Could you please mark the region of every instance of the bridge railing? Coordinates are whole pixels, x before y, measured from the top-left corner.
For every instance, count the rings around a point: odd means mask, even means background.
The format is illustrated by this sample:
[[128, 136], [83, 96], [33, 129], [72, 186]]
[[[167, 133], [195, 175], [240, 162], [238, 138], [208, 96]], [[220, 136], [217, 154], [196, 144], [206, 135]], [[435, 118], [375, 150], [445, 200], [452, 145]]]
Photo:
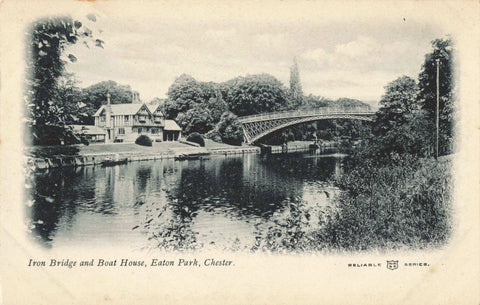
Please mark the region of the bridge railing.
[[292, 117], [313, 116], [317, 115], [338, 114], [372, 114], [375, 112], [368, 106], [342, 106], [338, 107], [324, 107], [316, 108], [305, 110], [291, 110], [275, 112], [254, 115], [239, 117], [240, 122], [244, 123], [267, 120], [276, 119], [288, 118]]

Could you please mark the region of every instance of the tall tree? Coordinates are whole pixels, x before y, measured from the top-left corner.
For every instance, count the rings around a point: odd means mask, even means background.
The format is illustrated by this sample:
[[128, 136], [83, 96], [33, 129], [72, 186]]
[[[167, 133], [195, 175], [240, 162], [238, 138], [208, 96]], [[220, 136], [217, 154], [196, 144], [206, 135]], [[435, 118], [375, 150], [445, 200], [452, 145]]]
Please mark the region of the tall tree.
[[302, 105], [303, 97], [303, 92], [300, 77], [298, 65], [296, 58], [294, 58], [294, 61], [292, 66], [290, 69], [290, 89], [289, 93], [290, 97], [289, 106], [290, 108], [295, 109]]
[[164, 109], [166, 117], [170, 119], [174, 119], [181, 113], [185, 114], [189, 110], [193, 109], [197, 104], [206, 104], [211, 98], [216, 97], [217, 85], [212, 82], [204, 83], [206, 82], [199, 82], [191, 76], [186, 74], [178, 76], [168, 90], [168, 101], [165, 102]]
[[83, 89], [82, 94], [81, 102], [85, 104], [84, 111], [86, 112], [87, 116], [85, 123], [88, 124], [93, 124], [94, 121], [93, 116], [98, 109], [107, 102], [107, 93], [111, 94], [111, 104], [121, 104], [132, 103], [133, 95], [137, 95], [138, 97], [138, 92], [134, 91], [129, 85], [121, 85], [116, 83], [115, 81], [110, 80], [100, 82]]
[[188, 135], [194, 132], [203, 134], [209, 131], [214, 128], [213, 119], [211, 115], [210, 110], [200, 104], [196, 104], [192, 109], [190, 109], [184, 113], [182, 112], [178, 114], [176, 120], [182, 129], [183, 132]]
[[223, 114], [228, 111], [228, 106], [223, 99], [219, 90], [217, 90], [216, 95], [216, 96], [209, 99], [206, 105], [209, 110], [210, 110], [214, 123], [218, 123], [220, 120]]
[[242, 126], [237, 117], [237, 116], [230, 112], [225, 112], [221, 117], [219, 122], [216, 127], [216, 131], [217, 131], [221, 138], [222, 142], [232, 145], [241, 145], [243, 138], [243, 133]]
[[454, 60], [453, 55], [453, 44], [451, 39], [437, 39], [432, 42], [433, 51], [425, 55], [425, 60], [422, 66], [421, 72], [419, 75], [419, 98], [423, 108], [428, 113], [428, 121], [435, 122], [436, 112], [436, 93], [437, 87], [436, 83], [437, 71], [436, 61], [439, 60], [439, 78], [440, 82], [439, 89], [439, 112], [440, 134], [439, 146], [442, 151], [447, 151], [451, 149], [455, 111], [454, 105], [455, 97], [455, 85], [453, 71]]
[[373, 132], [375, 136], [375, 146], [377, 151], [381, 156], [392, 152], [403, 153], [407, 153], [419, 155], [424, 155], [429, 144], [429, 127], [423, 110], [417, 99], [418, 91], [418, 87], [415, 81], [411, 77], [403, 76], [388, 84], [385, 88], [386, 91], [380, 102], [382, 106], [377, 113], [373, 126]]
[[79, 82], [75, 79], [74, 73], [66, 73], [58, 78], [57, 82], [57, 86], [53, 100], [55, 104], [59, 106], [64, 116], [64, 120], [66, 124], [82, 124], [85, 118], [86, 114], [84, 110], [84, 106], [81, 101], [81, 88], [77, 87]]
[[227, 82], [224, 87], [228, 88], [226, 91], [226, 95], [224, 98], [228, 105], [231, 112], [238, 116], [242, 116], [267, 112], [282, 110], [286, 108], [287, 104], [286, 90], [281, 82], [271, 75], [265, 74], [258, 75], [250, 75], [243, 77], [238, 77]]
[[[68, 61], [74, 62], [78, 59], [72, 54], [64, 54], [66, 46], [74, 44], [81, 39], [93, 39], [92, 30], [84, 26], [81, 21], [65, 16], [47, 18], [38, 20], [32, 24], [28, 32], [27, 40], [29, 44], [27, 51], [27, 85], [26, 98], [27, 102], [26, 113], [28, 127], [31, 131], [32, 139], [34, 144], [59, 144], [72, 138], [73, 134], [66, 126], [66, 114], [63, 108], [55, 100], [59, 77], [63, 75], [65, 66]], [[103, 41], [99, 39], [94, 39], [96, 46], [102, 47]], [[88, 19], [95, 21], [95, 16], [89, 14]], [[83, 41], [88, 45], [87, 40]]]
[[411, 114], [419, 109], [419, 105], [417, 102], [418, 87], [415, 80], [407, 76], [403, 76], [389, 83], [385, 88], [385, 92], [380, 101], [381, 108], [377, 112], [373, 131], [376, 135], [383, 136], [400, 125], [405, 124], [408, 118]]
[[202, 89], [199, 83], [192, 76], [185, 74], [178, 76], [169, 88], [167, 94], [169, 99], [175, 102], [182, 101], [181, 106], [179, 110], [183, 112], [187, 110], [193, 106], [192, 102], [193, 103], [201, 103], [203, 100], [203, 96]]

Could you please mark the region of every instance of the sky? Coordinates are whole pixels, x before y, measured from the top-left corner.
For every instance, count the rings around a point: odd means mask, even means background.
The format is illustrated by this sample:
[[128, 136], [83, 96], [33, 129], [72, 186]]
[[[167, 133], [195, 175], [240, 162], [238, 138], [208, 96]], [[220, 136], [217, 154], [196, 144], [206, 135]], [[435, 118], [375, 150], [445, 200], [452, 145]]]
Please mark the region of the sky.
[[119, 19], [105, 17], [90, 25], [95, 35], [105, 41], [104, 48], [86, 47], [80, 42], [66, 50], [77, 57], [78, 61], [67, 65], [67, 70], [75, 74], [83, 88], [101, 81], [113, 80], [122, 85], [129, 85], [139, 93], [142, 101], [147, 102], [156, 97], [165, 98], [169, 87], [177, 77], [184, 73], [192, 76], [199, 81], [223, 82], [238, 76], [266, 73], [273, 75], [288, 87], [291, 67], [295, 57], [297, 61], [304, 93], [335, 99], [342, 97], [355, 98], [375, 105], [384, 93], [384, 87], [390, 82], [403, 75], [417, 78], [426, 53], [431, 52], [431, 40], [438, 38], [446, 38], [448, 34], [430, 25], [401, 19], [387, 23], [371, 21], [358, 23], [344, 22], [315, 22], [308, 20], [277, 22], [228, 21], [192, 22], [155, 19]]

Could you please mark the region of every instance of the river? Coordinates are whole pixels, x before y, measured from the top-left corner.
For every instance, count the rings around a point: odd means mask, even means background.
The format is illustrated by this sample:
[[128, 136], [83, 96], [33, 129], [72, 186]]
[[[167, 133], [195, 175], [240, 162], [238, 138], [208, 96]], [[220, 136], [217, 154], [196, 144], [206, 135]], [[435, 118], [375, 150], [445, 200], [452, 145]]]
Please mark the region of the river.
[[[261, 237], [263, 231], [281, 225], [294, 207], [300, 203], [312, 207], [328, 208], [336, 191], [329, 181], [333, 177], [341, 174], [342, 157], [301, 154], [271, 155], [267, 158], [252, 153], [240, 156], [214, 156], [206, 160], [175, 161], [171, 159], [156, 161], [135, 162], [111, 167], [85, 167], [34, 172], [27, 216], [30, 236], [43, 246], [56, 249], [82, 247], [124, 247], [132, 250], [155, 249], [179, 250], [214, 249], [229, 250], [250, 249]], [[310, 224], [313, 228], [318, 225], [318, 219], [312, 215]]]

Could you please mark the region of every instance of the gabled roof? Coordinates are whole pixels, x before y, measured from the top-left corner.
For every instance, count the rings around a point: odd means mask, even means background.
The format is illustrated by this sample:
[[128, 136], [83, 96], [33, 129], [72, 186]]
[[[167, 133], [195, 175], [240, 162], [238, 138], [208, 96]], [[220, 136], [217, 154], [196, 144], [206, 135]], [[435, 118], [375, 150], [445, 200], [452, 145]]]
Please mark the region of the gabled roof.
[[[140, 111], [140, 109], [146, 104], [112, 104], [111, 107], [112, 112], [111, 115], [134, 115]], [[94, 115], [95, 116], [100, 116], [100, 115], [104, 109], [105, 109], [106, 105], [101, 106]], [[147, 111], [151, 112], [149, 108], [150, 107], [144, 107], [148, 110]]]
[[177, 123], [173, 120], [165, 120], [165, 125], [164, 130], [177, 131], [181, 131], [181, 129]]
[[[146, 104], [152, 114], [153, 114], [158, 110], [161, 105], [159, 104]], [[163, 112], [162, 114], [161, 110], [159, 114], [163, 115]]]

